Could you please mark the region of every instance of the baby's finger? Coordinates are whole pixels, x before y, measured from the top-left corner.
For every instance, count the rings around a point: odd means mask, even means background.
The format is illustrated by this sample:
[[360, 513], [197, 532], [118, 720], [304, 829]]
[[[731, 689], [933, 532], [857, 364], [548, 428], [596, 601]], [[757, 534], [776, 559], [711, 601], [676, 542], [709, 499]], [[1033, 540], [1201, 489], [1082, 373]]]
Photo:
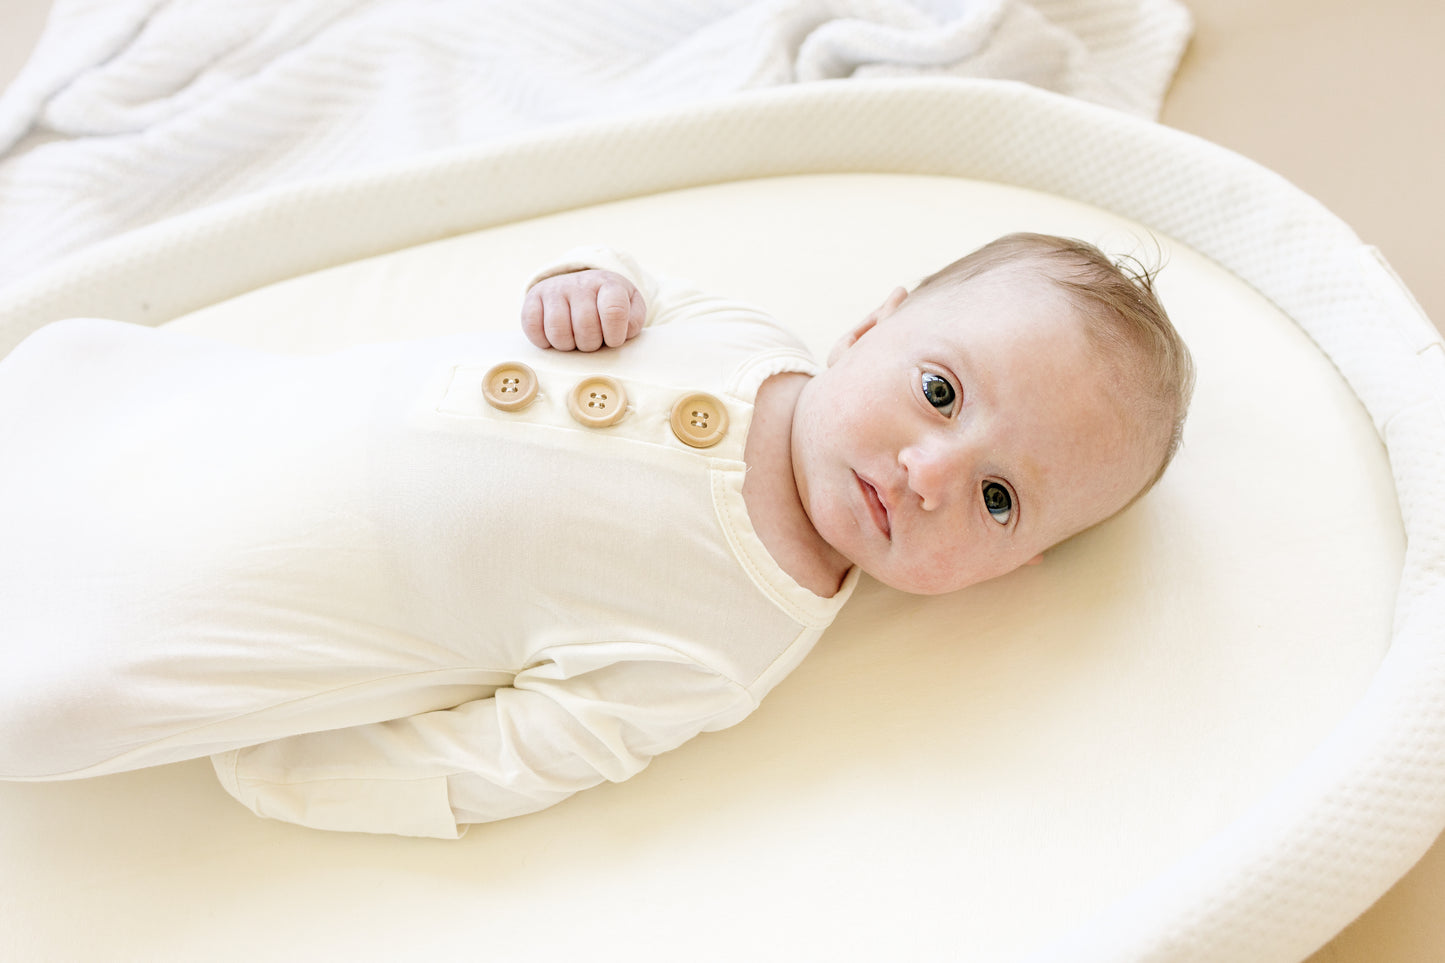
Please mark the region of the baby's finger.
[[633, 289], [630, 297], [627, 324], [627, 338], [631, 339], [641, 333], [646, 321], [646, 307], [644, 297], [640, 291]]
[[543, 328], [546, 340], [554, 349], [566, 351], [575, 349], [575, 343], [572, 332], [571, 308], [565, 295], [556, 289], [549, 289], [543, 295]]
[[597, 351], [603, 344], [603, 332], [598, 309], [598, 297], [590, 291], [575, 292], [570, 299], [572, 333], [577, 350], [585, 352]]
[[546, 348], [550, 346], [543, 329], [543, 303], [541, 295], [535, 287], [526, 294], [521, 311], [521, 321], [523, 333], [531, 343], [540, 348]]
[[626, 286], [613, 282], [606, 282], [599, 288], [596, 301], [596, 308], [600, 321], [602, 337], [607, 346], [614, 347], [624, 344], [627, 339], [635, 333], [630, 331], [630, 293]]

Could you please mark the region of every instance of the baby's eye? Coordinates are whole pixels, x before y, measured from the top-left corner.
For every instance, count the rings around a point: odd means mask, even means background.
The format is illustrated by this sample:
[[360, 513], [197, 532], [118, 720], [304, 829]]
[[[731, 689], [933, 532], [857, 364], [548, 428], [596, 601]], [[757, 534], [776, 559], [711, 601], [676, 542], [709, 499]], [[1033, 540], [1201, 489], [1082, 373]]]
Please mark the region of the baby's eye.
[[924, 373], [921, 377], [921, 387], [926, 401], [947, 416], [951, 415], [953, 405], [956, 399], [956, 393], [952, 385], [944, 378], [938, 375], [930, 373]]
[[1000, 524], [1005, 525], [1010, 521], [1013, 507], [1011, 496], [1005, 487], [995, 482], [985, 481], [982, 487], [984, 504], [991, 517]]

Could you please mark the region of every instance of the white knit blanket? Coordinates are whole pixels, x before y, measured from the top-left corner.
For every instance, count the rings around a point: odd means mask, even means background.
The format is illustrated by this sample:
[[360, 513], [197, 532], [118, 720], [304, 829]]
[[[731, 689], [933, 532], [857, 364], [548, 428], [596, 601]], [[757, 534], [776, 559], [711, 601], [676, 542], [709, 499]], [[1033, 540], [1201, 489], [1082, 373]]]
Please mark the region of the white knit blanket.
[[1191, 31], [1190, 15], [1175, 0], [244, 0], [57, 0], [33, 57], [0, 99], [0, 288], [68, 252], [163, 218], [255, 190], [441, 148], [498, 138], [536, 126], [695, 101], [759, 86], [865, 76], [945, 75], [1019, 80], [1150, 117], [1155, 116]]

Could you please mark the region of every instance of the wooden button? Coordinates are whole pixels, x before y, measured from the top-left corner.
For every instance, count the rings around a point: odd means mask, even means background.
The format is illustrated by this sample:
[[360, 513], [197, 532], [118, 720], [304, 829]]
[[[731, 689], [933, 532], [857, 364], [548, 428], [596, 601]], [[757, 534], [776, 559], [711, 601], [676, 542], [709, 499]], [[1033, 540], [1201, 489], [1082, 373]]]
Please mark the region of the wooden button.
[[526, 408], [536, 397], [538, 390], [538, 379], [531, 367], [519, 362], [504, 362], [491, 368], [483, 378], [483, 395], [493, 407], [505, 411], [516, 411]]
[[625, 414], [627, 400], [621, 384], [609, 377], [597, 375], [586, 378], [575, 387], [568, 398], [569, 411], [577, 422], [590, 427], [601, 428], [614, 424]]
[[723, 439], [728, 427], [728, 415], [725, 406], [716, 398], [709, 394], [699, 392], [682, 397], [672, 408], [670, 422], [672, 430], [679, 440], [693, 448], [709, 448]]

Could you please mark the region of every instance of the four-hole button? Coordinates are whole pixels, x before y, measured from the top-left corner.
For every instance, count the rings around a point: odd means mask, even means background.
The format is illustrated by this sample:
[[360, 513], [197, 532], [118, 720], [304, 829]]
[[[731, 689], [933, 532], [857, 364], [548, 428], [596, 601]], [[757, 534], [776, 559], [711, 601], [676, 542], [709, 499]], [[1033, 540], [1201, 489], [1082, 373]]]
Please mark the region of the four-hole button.
[[709, 448], [723, 439], [728, 427], [727, 410], [719, 400], [710, 394], [698, 392], [684, 396], [675, 403], [671, 411], [670, 422], [673, 433], [680, 441], [694, 448]]
[[619, 420], [625, 412], [627, 403], [626, 395], [619, 382], [607, 376], [595, 375], [586, 378], [575, 387], [568, 398], [568, 408], [574, 419], [585, 426], [599, 428], [610, 426]]
[[534, 371], [528, 366], [519, 362], [504, 362], [491, 368], [483, 377], [483, 395], [493, 407], [506, 411], [516, 411], [526, 408], [536, 397], [538, 390], [538, 380]]

